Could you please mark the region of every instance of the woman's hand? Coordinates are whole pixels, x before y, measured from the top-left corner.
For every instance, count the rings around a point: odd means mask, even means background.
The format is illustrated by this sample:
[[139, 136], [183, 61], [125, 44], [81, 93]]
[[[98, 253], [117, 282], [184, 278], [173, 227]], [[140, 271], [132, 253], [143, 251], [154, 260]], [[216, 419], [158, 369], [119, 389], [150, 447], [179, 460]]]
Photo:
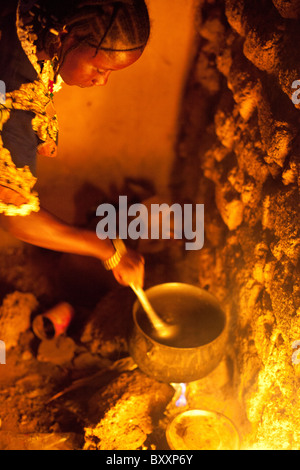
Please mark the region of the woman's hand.
[[144, 260], [143, 256], [136, 252], [132, 250], [128, 249], [126, 253], [122, 257], [117, 267], [112, 270], [115, 278], [120, 284], [124, 285], [128, 285], [133, 284], [136, 286], [143, 287], [144, 281]]

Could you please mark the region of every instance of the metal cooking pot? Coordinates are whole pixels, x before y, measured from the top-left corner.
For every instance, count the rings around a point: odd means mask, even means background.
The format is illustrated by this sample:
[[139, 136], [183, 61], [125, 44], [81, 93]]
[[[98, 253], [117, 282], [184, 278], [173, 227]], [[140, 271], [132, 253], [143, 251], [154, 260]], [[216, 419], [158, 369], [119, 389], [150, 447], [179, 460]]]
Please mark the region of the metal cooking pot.
[[165, 322], [179, 325], [178, 334], [173, 338], [168, 340], [157, 337], [153, 328], [138, 300], [134, 303], [133, 310], [134, 326], [129, 342], [129, 353], [142, 371], [160, 381], [170, 383], [185, 383], [197, 380], [206, 376], [217, 366], [223, 355], [227, 341], [227, 319], [218, 302], [213, 296], [206, 291], [198, 287], [182, 283], [167, 283], [150, 288], [146, 292], [148, 298], [155, 310]]

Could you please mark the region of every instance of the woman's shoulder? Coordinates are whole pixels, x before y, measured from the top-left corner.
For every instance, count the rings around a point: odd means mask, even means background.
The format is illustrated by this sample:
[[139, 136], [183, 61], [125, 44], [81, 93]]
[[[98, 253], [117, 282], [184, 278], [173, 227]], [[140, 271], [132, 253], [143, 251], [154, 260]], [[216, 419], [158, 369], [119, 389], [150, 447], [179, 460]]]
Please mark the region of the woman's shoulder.
[[17, 21], [16, 12], [12, 12], [6, 15], [4, 22], [2, 17], [0, 28], [0, 80], [4, 81], [6, 87], [6, 91], [10, 92], [20, 88], [23, 83], [27, 83], [33, 81], [37, 78], [37, 73], [23, 48], [17, 32]]

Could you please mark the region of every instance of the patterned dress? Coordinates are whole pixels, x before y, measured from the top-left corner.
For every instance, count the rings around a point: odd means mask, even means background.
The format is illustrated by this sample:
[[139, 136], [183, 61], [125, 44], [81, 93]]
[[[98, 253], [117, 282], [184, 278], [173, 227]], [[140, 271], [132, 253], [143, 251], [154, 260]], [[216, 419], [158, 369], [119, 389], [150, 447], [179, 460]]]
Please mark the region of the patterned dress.
[[60, 76], [54, 85], [54, 71], [50, 60], [39, 62], [36, 55], [36, 48], [34, 44], [36, 37], [33, 32], [32, 25], [23, 22], [22, 12], [19, 1], [17, 9], [13, 14], [9, 14], [1, 20], [0, 29], [0, 82], [2, 94], [0, 94], [0, 212], [10, 216], [19, 215], [27, 215], [39, 211], [39, 199], [37, 194], [33, 189], [36, 182], [36, 162], [38, 156], [56, 157], [57, 147], [58, 125], [53, 103], [53, 93], [61, 87], [62, 80]]

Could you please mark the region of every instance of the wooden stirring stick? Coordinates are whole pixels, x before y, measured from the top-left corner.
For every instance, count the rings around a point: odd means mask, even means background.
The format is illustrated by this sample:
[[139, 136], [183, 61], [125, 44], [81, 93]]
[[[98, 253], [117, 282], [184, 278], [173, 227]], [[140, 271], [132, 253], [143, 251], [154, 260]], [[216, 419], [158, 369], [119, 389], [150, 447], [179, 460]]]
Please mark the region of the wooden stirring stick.
[[144, 290], [140, 287], [130, 284], [130, 286], [133, 290], [138, 298], [144, 310], [147, 314], [153, 326], [158, 333], [159, 336], [162, 337], [169, 338], [175, 335], [177, 331], [177, 327], [169, 325], [162, 321], [156, 313], [150, 303]]

